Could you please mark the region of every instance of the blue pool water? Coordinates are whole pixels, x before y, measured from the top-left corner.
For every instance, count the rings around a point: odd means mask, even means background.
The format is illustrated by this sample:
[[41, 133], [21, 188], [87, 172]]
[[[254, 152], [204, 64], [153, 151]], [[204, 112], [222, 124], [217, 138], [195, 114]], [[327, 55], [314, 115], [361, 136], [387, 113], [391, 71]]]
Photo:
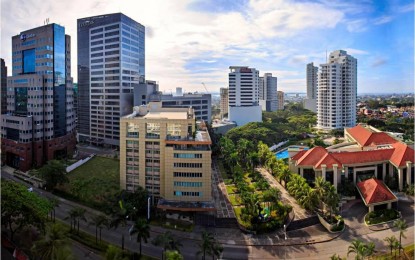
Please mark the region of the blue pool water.
[[[285, 159], [289, 157], [288, 149], [291, 148], [303, 148], [301, 147], [295, 146], [291, 146], [275, 154], [278, 160], [279, 159]], [[308, 150], [310, 148], [306, 147], [305, 146], [304, 150]]]

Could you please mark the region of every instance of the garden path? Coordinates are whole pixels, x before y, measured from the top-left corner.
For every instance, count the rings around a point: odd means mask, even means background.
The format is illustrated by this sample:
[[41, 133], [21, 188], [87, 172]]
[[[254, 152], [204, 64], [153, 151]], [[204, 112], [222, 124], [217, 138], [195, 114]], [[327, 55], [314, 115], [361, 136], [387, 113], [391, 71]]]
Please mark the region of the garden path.
[[270, 186], [276, 188], [281, 191], [281, 198], [283, 202], [287, 203], [293, 207], [293, 209], [295, 216], [295, 220], [303, 219], [308, 218], [313, 216], [314, 215], [310, 213], [301, 207], [297, 202], [287, 191], [281, 184], [277, 182], [275, 178], [265, 169], [260, 167], [256, 169], [263, 175], [263, 177], [269, 182]]
[[228, 198], [228, 196], [225, 183], [219, 171], [220, 171], [216, 160], [212, 160], [212, 186], [214, 199], [217, 212], [217, 218], [235, 218], [235, 214], [232, 206]]

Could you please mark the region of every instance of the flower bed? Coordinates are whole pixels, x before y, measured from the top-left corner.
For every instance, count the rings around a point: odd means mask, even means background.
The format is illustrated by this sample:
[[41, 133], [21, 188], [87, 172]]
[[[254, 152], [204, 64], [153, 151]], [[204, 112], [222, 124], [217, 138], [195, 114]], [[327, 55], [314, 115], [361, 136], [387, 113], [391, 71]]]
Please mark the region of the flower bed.
[[400, 213], [397, 211], [393, 209], [381, 209], [383, 210], [378, 210], [370, 212], [365, 216], [365, 223], [368, 225], [374, 225], [376, 224], [388, 222], [400, 218]]
[[342, 231], [344, 228], [344, 221], [342, 217], [338, 215], [333, 216], [323, 215], [317, 212], [317, 215], [321, 224], [330, 232], [334, 233]]

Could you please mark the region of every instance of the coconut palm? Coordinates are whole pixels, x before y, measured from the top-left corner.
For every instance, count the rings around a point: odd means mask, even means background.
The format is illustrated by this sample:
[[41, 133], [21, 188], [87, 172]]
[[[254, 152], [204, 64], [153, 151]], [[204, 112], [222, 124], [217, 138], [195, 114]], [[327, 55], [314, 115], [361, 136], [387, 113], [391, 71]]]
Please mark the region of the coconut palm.
[[51, 221], [52, 219], [54, 223], [55, 222], [56, 214], [56, 207], [59, 207], [60, 203], [60, 201], [55, 197], [54, 197], [50, 199], [49, 200], [53, 208], [51, 212], [50, 211], [51, 219]]
[[278, 176], [280, 180], [280, 183], [283, 179], [284, 183], [284, 187], [286, 188], [287, 187], [287, 183], [289, 180], [292, 174], [288, 167], [289, 166], [284, 165], [278, 168], [280, 169]]
[[[120, 208], [119, 210], [113, 213], [112, 218], [110, 222], [110, 227], [116, 229], [119, 227], [125, 227], [127, 223], [127, 211], [124, 209], [126, 208]], [[121, 245], [123, 251], [124, 249], [124, 235], [121, 231]]]
[[362, 256], [364, 260], [365, 257], [369, 257], [374, 253], [375, 249], [375, 244], [372, 242], [368, 243], [370, 244], [365, 244], [364, 247]]
[[82, 221], [87, 222], [87, 220], [85, 216], [86, 210], [86, 209], [79, 207], [75, 207], [74, 210], [75, 208], [75, 213], [77, 225], [77, 232], [79, 235], [79, 226], [80, 220], [84, 220]]
[[394, 227], [396, 227], [398, 228], [400, 233], [399, 234], [399, 244], [400, 246], [399, 251], [399, 255], [401, 254], [402, 238], [406, 238], [405, 233], [408, 226], [405, 220], [401, 219], [399, 219], [394, 222]]
[[90, 224], [94, 225], [96, 229], [96, 244], [98, 244], [98, 230], [99, 228], [100, 240], [101, 242], [101, 232], [103, 227], [109, 227], [109, 221], [108, 217], [102, 214], [99, 215], [93, 215], [91, 219]]
[[58, 225], [55, 224], [48, 226], [47, 231], [45, 237], [40, 240], [35, 242], [31, 250], [32, 250], [33, 254], [41, 259], [64, 259], [63, 256], [67, 255], [71, 255], [69, 248], [70, 243], [64, 230]]
[[341, 256], [337, 254], [333, 254], [330, 258], [332, 260], [342, 260], [346, 258], [339, 257]]
[[326, 191], [328, 188], [330, 184], [330, 183], [326, 181], [321, 177], [316, 177], [314, 185], [315, 185], [314, 190], [315, 195], [319, 202], [323, 202], [325, 198]]
[[134, 225], [134, 227], [130, 235], [137, 234], [137, 240], [136, 240], [139, 244], [139, 255], [141, 259], [142, 251], [142, 242], [143, 240], [146, 244], [147, 242], [147, 240], [150, 236], [150, 227], [148, 224], [146, 219], [142, 218], [138, 218], [135, 222]]
[[175, 240], [171, 232], [169, 231], [166, 232], [162, 234], [160, 234], [155, 238], [152, 240], [152, 244], [156, 246], [160, 246], [163, 248], [162, 259], [164, 259], [164, 255], [167, 249], [168, 250], [176, 250], [180, 252], [179, 249], [182, 245], [178, 240]]
[[302, 190], [304, 191], [301, 196], [298, 200], [299, 204], [305, 208], [306, 209], [310, 210], [314, 209], [314, 208], [316, 204], [316, 199], [313, 190], [309, 187]]
[[215, 255], [218, 259], [219, 258], [223, 251], [223, 246], [219, 243], [216, 241], [215, 240], [211, 247], [210, 251], [212, 256], [212, 260], [214, 260]]
[[330, 216], [332, 216], [333, 210], [334, 212], [339, 203], [339, 196], [337, 193], [337, 191], [333, 185], [328, 185], [328, 187], [325, 194], [326, 198], [325, 201], [329, 208], [330, 212]]
[[75, 208], [73, 208], [68, 212], [68, 216], [65, 219], [65, 220], [70, 219], [70, 229], [72, 232], [72, 229], [75, 230], [76, 223], [77, 213]]
[[360, 260], [363, 259], [364, 249], [365, 251], [365, 244], [361, 241], [356, 239], [354, 240], [353, 240], [351, 245], [348, 247], [348, 251], [347, 256], [349, 256], [349, 254], [354, 253], [356, 254], [355, 258], [356, 260]]
[[202, 259], [205, 260], [206, 256], [206, 253], [210, 254], [210, 248], [212, 247], [214, 240], [213, 234], [205, 231], [202, 232], [202, 237], [201, 242], [199, 245], [200, 250], [197, 252], [197, 256], [198, 255], [202, 254]]
[[396, 242], [398, 242], [398, 241], [395, 236], [390, 236], [392, 237], [387, 237], [383, 240], [387, 242], [389, 249], [390, 247], [390, 253], [392, 257], [392, 252], [395, 246]]

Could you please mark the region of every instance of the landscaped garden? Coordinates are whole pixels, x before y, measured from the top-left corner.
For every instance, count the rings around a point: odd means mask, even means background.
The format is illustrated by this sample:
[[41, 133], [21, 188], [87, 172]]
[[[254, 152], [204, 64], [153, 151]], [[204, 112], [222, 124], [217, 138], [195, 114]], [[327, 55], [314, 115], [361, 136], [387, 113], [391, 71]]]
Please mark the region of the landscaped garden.
[[368, 225], [373, 225], [390, 221], [400, 218], [400, 216], [399, 212], [393, 209], [383, 209], [379, 210], [376, 210], [368, 213], [365, 217], [365, 223]]
[[222, 155], [224, 158], [224, 168], [220, 167], [221, 170], [226, 171], [226, 177], [232, 177], [225, 182], [229, 199], [234, 208], [234, 211], [239, 224], [243, 229], [260, 233], [272, 231], [283, 226], [291, 210], [291, 206], [282, 204], [280, 200], [280, 191], [274, 188], [270, 188], [269, 184], [260, 173], [255, 170], [259, 162], [258, 155], [252, 142], [245, 139], [240, 139], [236, 145], [229, 139], [223, 138], [221, 141]]
[[58, 186], [56, 192], [70, 199], [73, 199], [91, 207], [99, 208], [107, 199], [108, 197], [113, 195], [120, 191], [119, 162], [118, 160], [96, 156], [76, 169], [66, 175], [68, 176], [69, 182]]

